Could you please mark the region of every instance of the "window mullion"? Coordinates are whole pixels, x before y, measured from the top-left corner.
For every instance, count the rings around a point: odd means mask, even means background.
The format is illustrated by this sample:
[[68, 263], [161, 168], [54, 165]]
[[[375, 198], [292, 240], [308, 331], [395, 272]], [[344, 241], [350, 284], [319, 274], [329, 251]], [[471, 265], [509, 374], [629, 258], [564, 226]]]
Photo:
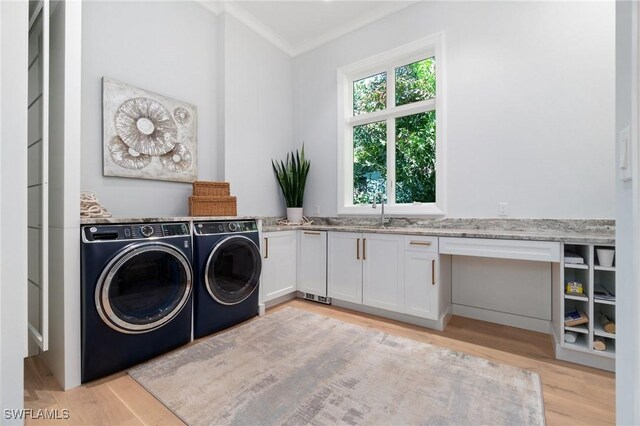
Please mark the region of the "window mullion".
[[390, 204], [395, 204], [395, 183], [396, 177], [395, 164], [396, 166], [395, 155], [396, 150], [395, 147], [396, 143], [395, 138], [395, 118], [390, 118], [386, 120], [387, 134], [387, 150], [386, 154], [387, 168], [387, 202]]
[[387, 96], [386, 103], [387, 111], [395, 107], [395, 68], [391, 67], [387, 69]]
[[396, 117], [394, 118], [430, 111], [436, 109], [436, 99], [429, 99], [429, 100], [412, 103], [387, 109], [359, 115], [353, 117], [349, 117], [346, 119], [346, 123], [353, 126], [361, 125], [384, 120], [390, 117]]
[[346, 205], [353, 205], [354, 193], [354, 127], [347, 125], [347, 130], [344, 135], [345, 145], [343, 148], [345, 161], [343, 165], [344, 169], [344, 179], [343, 186], [345, 193], [345, 198], [342, 202]]
[[[391, 204], [395, 203], [395, 122], [395, 118], [391, 117], [386, 119], [387, 135], [387, 153], [386, 157], [387, 163], [387, 202]], [[395, 108], [395, 68], [392, 66], [387, 69], [387, 110], [391, 110]]]

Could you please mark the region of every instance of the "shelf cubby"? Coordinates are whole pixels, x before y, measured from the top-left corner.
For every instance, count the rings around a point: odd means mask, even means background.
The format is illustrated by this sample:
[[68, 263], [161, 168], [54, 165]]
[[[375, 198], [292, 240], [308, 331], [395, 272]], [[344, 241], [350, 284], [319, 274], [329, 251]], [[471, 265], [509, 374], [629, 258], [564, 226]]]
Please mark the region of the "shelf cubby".
[[601, 245], [596, 245], [598, 246], [594, 246], [594, 269], [610, 271], [615, 271], [615, 257], [614, 255], [613, 265], [611, 266], [600, 266], [600, 262], [598, 258], [597, 251], [599, 249], [610, 249], [608, 250], [614, 249], [614, 247]]
[[594, 324], [594, 336], [610, 338], [611, 339], [615, 339], [617, 335], [606, 332], [600, 324], [596, 321]]
[[615, 349], [616, 343], [615, 339], [607, 338], [605, 338], [606, 349], [603, 351], [595, 351], [604, 355], [605, 356], [613, 358], [615, 357]]
[[589, 281], [590, 273], [589, 269], [584, 269], [567, 268], [565, 271], [565, 275], [564, 279], [565, 289], [566, 291], [566, 283], [571, 282], [580, 282], [583, 286], [583, 292], [588, 298], [589, 292]]
[[615, 306], [607, 304], [594, 304], [594, 314], [593, 323], [594, 335], [602, 337], [607, 337], [615, 340], [615, 333], [609, 333], [604, 330], [600, 322], [600, 314], [604, 314], [611, 322], [615, 323], [616, 318], [615, 313]]
[[[613, 266], [601, 266], [598, 261], [596, 249], [601, 248], [613, 249], [613, 246], [588, 244], [564, 244], [563, 253], [570, 252], [577, 254], [584, 259], [584, 264], [565, 263], [565, 259], [563, 255], [560, 264], [559, 283], [563, 287], [554, 291], [561, 291], [559, 311], [560, 318], [555, 320], [559, 322], [554, 328], [558, 334], [559, 344], [562, 348], [588, 354], [571, 356], [571, 352], [564, 354], [562, 359], [571, 360], [575, 357], [576, 362], [583, 362], [600, 368], [613, 369], [615, 357], [616, 337], [615, 333], [606, 332], [600, 322], [600, 313], [604, 314], [610, 321], [615, 323], [616, 300], [595, 299], [594, 290], [603, 287], [609, 294], [616, 295], [616, 289], [615, 258]], [[585, 313], [589, 319], [588, 323], [575, 326], [566, 326], [563, 321], [566, 314], [573, 311], [577, 311]], [[567, 282], [580, 282], [583, 286], [583, 295], [566, 293], [566, 286]], [[605, 350], [599, 351], [593, 348], [595, 339], [602, 339], [605, 344]], [[572, 343], [564, 342], [566, 332], [576, 333], [576, 341]], [[594, 357], [588, 359], [589, 354]]]
[[573, 343], [564, 342], [564, 346], [570, 349], [577, 350], [584, 352], [588, 352], [590, 351], [589, 344], [589, 339], [588, 335], [584, 334], [578, 334], [576, 341]]
[[[615, 296], [615, 272], [606, 270], [598, 269], [594, 269], [593, 277], [594, 285], [594, 290], [600, 287], [604, 288], [606, 291]], [[596, 299], [594, 295], [594, 302], [598, 303], [611, 305], [615, 305], [615, 300]]]
[[590, 261], [592, 256], [589, 245], [575, 244], [564, 244], [564, 253], [574, 253], [582, 257], [585, 263], [579, 264], [571, 263], [567, 263], [563, 261], [565, 268], [576, 269], [588, 269], [591, 263]]

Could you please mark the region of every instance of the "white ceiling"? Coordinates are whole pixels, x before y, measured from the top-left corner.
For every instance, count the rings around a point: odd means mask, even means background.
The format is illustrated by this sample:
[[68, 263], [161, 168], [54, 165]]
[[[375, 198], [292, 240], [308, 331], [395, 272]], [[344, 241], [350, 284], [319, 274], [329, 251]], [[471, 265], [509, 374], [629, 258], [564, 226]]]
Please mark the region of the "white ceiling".
[[291, 0], [279, 1], [267, 0], [257, 1], [253, 0], [217, 1], [201, 0], [204, 6], [217, 13], [224, 11], [233, 15], [292, 56], [303, 53], [361, 27], [398, 11], [417, 2], [417, 0], [379, 0], [375, 1], [363, 0]]

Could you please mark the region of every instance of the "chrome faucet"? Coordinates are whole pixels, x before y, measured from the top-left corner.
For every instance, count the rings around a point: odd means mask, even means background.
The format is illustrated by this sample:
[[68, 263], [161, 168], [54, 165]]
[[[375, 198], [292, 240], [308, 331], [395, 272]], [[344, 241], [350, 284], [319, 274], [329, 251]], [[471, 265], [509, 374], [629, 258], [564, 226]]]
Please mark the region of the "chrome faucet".
[[[379, 194], [380, 198], [381, 211], [380, 220], [380, 227], [384, 228], [384, 206], [385, 208], [384, 199], [384, 195], [385, 194], [381, 193]], [[376, 197], [374, 195], [372, 206], [373, 210], [377, 208], [376, 200]]]

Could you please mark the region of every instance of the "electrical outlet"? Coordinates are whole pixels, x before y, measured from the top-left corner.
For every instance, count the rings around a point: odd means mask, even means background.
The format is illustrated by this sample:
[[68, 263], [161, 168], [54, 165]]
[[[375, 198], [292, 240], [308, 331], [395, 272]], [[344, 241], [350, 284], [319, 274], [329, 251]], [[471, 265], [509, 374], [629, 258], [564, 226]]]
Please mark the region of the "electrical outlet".
[[508, 216], [508, 203], [504, 202], [499, 202], [498, 205], [498, 215], [501, 216]]
[[315, 216], [319, 216], [320, 214], [320, 207], [319, 205], [315, 205], [314, 210], [314, 214]]

